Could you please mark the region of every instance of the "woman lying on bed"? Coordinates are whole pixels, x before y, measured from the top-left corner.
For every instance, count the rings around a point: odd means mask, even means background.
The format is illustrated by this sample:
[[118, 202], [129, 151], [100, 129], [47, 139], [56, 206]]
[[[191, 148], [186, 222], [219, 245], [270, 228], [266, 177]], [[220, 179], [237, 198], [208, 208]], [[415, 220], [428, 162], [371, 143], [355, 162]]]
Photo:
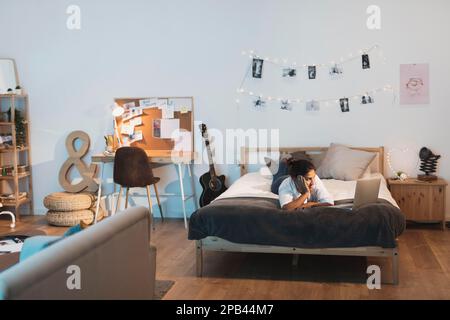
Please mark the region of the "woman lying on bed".
[[331, 196], [324, 186], [322, 182], [316, 174], [316, 169], [312, 163], [306, 160], [290, 160], [288, 164], [288, 172], [290, 176], [282, 182], [279, 188], [279, 198], [281, 209], [292, 210], [301, 209], [318, 206], [331, 206], [335, 204]]

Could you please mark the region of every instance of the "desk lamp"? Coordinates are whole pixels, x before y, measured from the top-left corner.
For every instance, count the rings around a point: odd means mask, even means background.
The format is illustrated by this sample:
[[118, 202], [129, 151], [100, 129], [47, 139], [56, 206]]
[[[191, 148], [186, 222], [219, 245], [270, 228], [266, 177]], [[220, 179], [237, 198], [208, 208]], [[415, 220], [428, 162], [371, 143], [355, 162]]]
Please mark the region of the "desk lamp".
[[123, 115], [125, 111], [123, 107], [122, 107], [116, 103], [112, 111], [112, 113], [114, 120], [114, 130], [116, 137], [118, 141], [119, 147], [122, 147], [122, 144], [119, 132], [118, 131], [118, 127], [116, 118], [121, 116]]
[[437, 162], [441, 157], [440, 155], [436, 155], [429, 149], [425, 147], [424, 147], [419, 151], [419, 156], [421, 160], [420, 170], [424, 172], [426, 174], [418, 175], [418, 179], [422, 181], [432, 181], [437, 180], [437, 176], [433, 174], [436, 172]]

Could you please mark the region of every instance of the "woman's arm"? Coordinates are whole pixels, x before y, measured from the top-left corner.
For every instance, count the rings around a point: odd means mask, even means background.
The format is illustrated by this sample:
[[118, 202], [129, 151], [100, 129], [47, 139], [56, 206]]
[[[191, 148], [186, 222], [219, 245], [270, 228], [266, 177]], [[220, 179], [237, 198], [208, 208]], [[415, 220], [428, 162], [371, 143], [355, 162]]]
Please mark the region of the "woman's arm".
[[310, 197], [310, 193], [309, 191], [304, 194], [303, 194], [298, 198], [283, 206], [282, 209], [290, 211], [300, 208], [304, 208], [305, 205], [308, 205], [308, 203], [305, 204], [305, 200], [309, 198]]

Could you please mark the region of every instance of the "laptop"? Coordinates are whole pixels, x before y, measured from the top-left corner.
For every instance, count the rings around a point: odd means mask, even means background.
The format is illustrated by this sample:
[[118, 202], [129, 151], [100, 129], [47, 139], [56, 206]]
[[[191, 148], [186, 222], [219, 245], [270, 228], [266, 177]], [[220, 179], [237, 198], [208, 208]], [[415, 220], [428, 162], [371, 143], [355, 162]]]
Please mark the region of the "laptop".
[[380, 188], [381, 178], [375, 179], [362, 179], [358, 180], [356, 185], [355, 194], [353, 202], [340, 204], [334, 206], [334, 207], [348, 209], [353, 210], [351, 209], [356, 209], [363, 205], [371, 203], [375, 203], [378, 201], [378, 197]]

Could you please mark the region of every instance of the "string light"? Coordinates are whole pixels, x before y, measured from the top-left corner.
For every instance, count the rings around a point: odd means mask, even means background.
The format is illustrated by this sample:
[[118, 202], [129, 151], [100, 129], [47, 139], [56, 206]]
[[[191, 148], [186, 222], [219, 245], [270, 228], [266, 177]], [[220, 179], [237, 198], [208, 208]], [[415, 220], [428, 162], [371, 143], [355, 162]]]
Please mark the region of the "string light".
[[[340, 64], [346, 63], [354, 60], [359, 58], [359, 55], [366, 54], [372, 51], [377, 50], [378, 54], [384, 64], [386, 62], [386, 58], [384, 56], [380, 46], [376, 44], [371, 47], [367, 49], [361, 49], [357, 51], [349, 53], [348, 58], [340, 57]], [[272, 64], [285, 66], [288, 62], [288, 58], [280, 59], [274, 56], [274, 58], [267, 56], [263, 58], [256, 54], [255, 50], [249, 50], [249, 58], [254, 59], [252, 58], [262, 59], [267, 62]], [[324, 67], [328, 66], [332, 66], [336, 64], [336, 60], [332, 60], [330, 63], [306, 64], [301, 64], [298, 66], [305, 68], [309, 66]], [[292, 65], [297, 67], [297, 62], [293, 62]], [[241, 52], [243, 55], [247, 55], [245, 50]]]
[[[388, 150], [386, 157], [388, 165], [395, 177], [399, 176], [398, 175], [398, 172], [394, 169], [392, 165], [391, 156], [392, 152], [397, 150], [397, 149], [398, 148], [392, 148]], [[405, 153], [409, 152], [409, 148], [407, 146], [406, 148], [400, 149], [398, 151]]]
[[[280, 102], [283, 100], [287, 100], [292, 103], [299, 103], [312, 100], [319, 102], [324, 102], [327, 106], [331, 102], [339, 103], [341, 100], [333, 98], [327, 99], [307, 99], [300, 97], [290, 97], [292, 98], [284, 97], [279, 97], [275, 98], [272, 96], [267, 96], [268, 101], [276, 100]], [[348, 95], [349, 99], [357, 100], [370, 93], [373, 94], [383, 91], [393, 91], [393, 87], [390, 85], [385, 85], [384, 87], [367, 90], [363, 91], [364, 93], [349, 96]], [[248, 91], [243, 88], [239, 88], [239, 93], [246, 95], [252, 96], [256, 95], [252, 91]], [[261, 93], [257, 96], [262, 99], [265, 95]]]

